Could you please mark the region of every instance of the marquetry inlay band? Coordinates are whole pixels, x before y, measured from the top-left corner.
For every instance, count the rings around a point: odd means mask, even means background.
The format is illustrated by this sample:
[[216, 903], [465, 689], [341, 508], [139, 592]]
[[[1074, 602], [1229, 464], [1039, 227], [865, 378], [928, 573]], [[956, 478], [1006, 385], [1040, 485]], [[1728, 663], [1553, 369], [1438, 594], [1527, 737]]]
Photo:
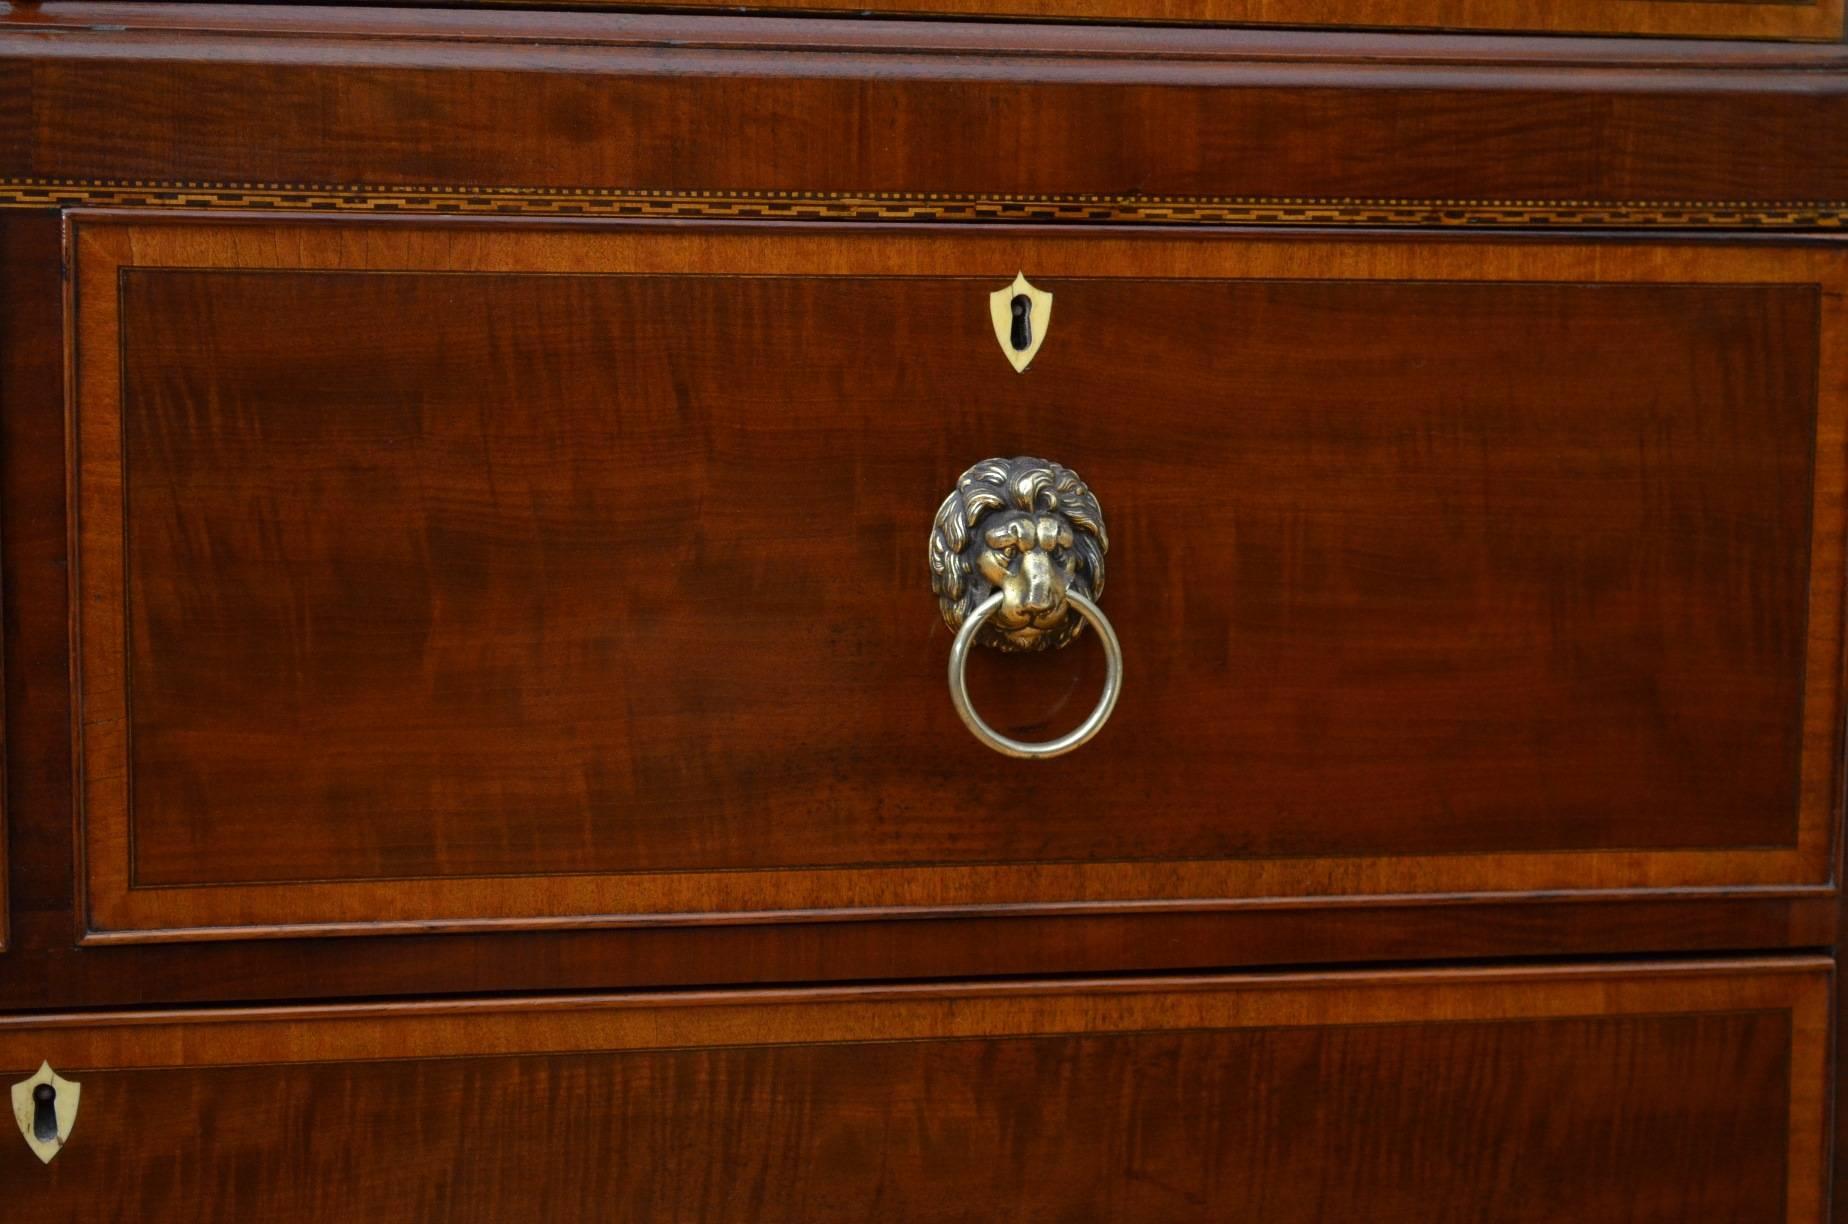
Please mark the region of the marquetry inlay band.
[[31, 209], [94, 207], [265, 210], [383, 214], [428, 214], [926, 222], [1023, 222], [1200, 225], [1776, 229], [1841, 229], [1848, 225], [1848, 201], [1802, 202], [1440, 200], [933, 194], [767, 191], [701, 191], [480, 187], [427, 187], [13, 180], [0, 182], [0, 208]]

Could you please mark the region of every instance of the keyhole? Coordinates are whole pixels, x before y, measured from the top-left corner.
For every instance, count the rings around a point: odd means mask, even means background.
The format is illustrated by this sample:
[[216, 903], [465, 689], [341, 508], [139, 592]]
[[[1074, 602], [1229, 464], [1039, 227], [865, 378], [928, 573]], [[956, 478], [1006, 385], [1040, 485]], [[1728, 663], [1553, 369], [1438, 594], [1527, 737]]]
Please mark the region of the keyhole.
[[55, 1087], [49, 1083], [36, 1086], [33, 1091], [34, 1108], [33, 1132], [36, 1139], [41, 1142], [50, 1142], [56, 1140], [58, 1133], [58, 1125], [54, 1106], [57, 1094]]
[[1011, 303], [1012, 323], [1009, 343], [1016, 352], [1024, 352], [1032, 346], [1031, 301], [1025, 294], [1013, 296]]

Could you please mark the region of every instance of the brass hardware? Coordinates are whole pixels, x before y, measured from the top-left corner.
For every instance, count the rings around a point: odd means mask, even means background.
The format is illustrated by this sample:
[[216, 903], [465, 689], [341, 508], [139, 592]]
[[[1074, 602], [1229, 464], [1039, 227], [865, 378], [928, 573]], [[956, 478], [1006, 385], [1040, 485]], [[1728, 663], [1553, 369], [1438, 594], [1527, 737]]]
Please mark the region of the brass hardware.
[[1090, 599], [1075, 589], [1067, 593], [1067, 599], [1095, 628], [1106, 653], [1107, 667], [1105, 683], [1098, 703], [1079, 727], [1051, 741], [1026, 742], [1003, 735], [988, 725], [973, 708], [967, 688], [966, 671], [969, 649], [988, 618], [1002, 606], [1003, 594], [998, 591], [979, 604], [953, 642], [949, 664], [949, 680], [953, 705], [966, 727], [983, 743], [1004, 755], [1025, 759], [1047, 759], [1068, 753], [1091, 739], [1111, 716], [1120, 694], [1122, 675], [1122, 654], [1119, 640], [1108, 619]]
[[1024, 373], [1041, 347], [1050, 325], [1053, 295], [1030, 284], [1022, 273], [1018, 273], [1012, 284], [990, 294], [991, 321], [1004, 353], [1017, 373]]
[[959, 632], [980, 603], [999, 590], [1005, 597], [1000, 609], [981, 631], [980, 644], [1007, 651], [1061, 648], [1081, 631], [1083, 619], [1070, 616], [1066, 596], [1074, 588], [1094, 600], [1102, 596], [1108, 539], [1099, 502], [1072, 470], [1036, 457], [984, 460], [965, 471], [938, 510], [928, 551], [933, 586], [946, 625]]
[[11, 1095], [15, 1119], [26, 1142], [42, 1163], [49, 1163], [63, 1148], [75, 1124], [82, 1085], [57, 1074], [47, 1062], [42, 1062], [38, 1071], [30, 1077], [11, 1086]]
[[[1093, 601], [1102, 594], [1108, 539], [1099, 502], [1075, 472], [1041, 458], [989, 459], [966, 470], [939, 509], [928, 548], [932, 582], [944, 621], [956, 632], [949, 663], [951, 699], [963, 721], [980, 740], [1007, 756], [1045, 758], [1066, 753], [1092, 737], [1112, 712], [1121, 687], [1121, 646], [1109, 621]], [[994, 731], [972, 710], [964, 674], [969, 649], [977, 643], [1007, 652], [1062, 648], [1081, 633], [1087, 621], [1095, 627], [1106, 652], [1108, 669], [1104, 692], [1091, 716], [1076, 731], [1039, 745], [1013, 740]]]

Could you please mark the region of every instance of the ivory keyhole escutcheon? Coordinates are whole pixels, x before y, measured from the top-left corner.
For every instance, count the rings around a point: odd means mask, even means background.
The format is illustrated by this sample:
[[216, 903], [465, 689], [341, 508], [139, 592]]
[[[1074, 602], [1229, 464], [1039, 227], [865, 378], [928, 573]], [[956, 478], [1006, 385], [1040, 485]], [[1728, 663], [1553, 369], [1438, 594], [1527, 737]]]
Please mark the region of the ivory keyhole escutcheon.
[[82, 1085], [57, 1074], [45, 1061], [38, 1071], [31, 1076], [10, 1086], [15, 1121], [27, 1144], [42, 1163], [48, 1163], [61, 1152], [75, 1124]]
[[990, 294], [991, 316], [996, 337], [1005, 355], [1017, 373], [1024, 373], [1044, 342], [1050, 326], [1053, 295], [1032, 285], [1022, 273], [1018, 273], [1013, 283]]

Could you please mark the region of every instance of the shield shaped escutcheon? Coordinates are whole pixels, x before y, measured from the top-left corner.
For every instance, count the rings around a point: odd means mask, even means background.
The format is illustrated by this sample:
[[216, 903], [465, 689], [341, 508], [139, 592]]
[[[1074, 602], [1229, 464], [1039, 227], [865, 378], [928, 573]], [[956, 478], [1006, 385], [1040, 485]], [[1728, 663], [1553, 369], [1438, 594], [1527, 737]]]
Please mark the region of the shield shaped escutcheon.
[[62, 1149], [76, 1121], [81, 1085], [57, 1074], [46, 1061], [42, 1063], [38, 1071], [30, 1077], [11, 1085], [12, 1106], [17, 1124], [28, 1145], [43, 1163], [49, 1163]]
[[991, 317], [996, 335], [1004, 353], [1017, 373], [1025, 372], [1042, 345], [1049, 329], [1054, 295], [1033, 285], [1020, 272], [1011, 285], [990, 294]]

